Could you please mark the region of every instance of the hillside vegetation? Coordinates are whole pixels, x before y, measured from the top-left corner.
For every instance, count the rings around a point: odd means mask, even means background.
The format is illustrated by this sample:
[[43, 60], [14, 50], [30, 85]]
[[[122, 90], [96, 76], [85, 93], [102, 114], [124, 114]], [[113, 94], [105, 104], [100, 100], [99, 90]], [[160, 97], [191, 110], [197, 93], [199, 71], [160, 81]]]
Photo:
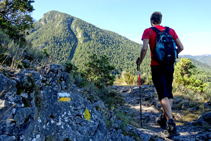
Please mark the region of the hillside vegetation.
[[[194, 65], [196, 66], [195, 71], [196, 69], [196, 73], [193, 74], [193, 78], [194, 76], [195, 78], [200, 80], [204, 82], [204, 83], [208, 83], [211, 84], [211, 66], [208, 65], [204, 63], [202, 63], [194, 59], [190, 59], [193, 64]], [[178, 63], [181, 59], [179, 56]]]
[[211, 66], [211, 55], [199, 55], [195, 56], [189, 55], [181, 55], [182, 58], [187, 58], [194, 59], [201, 62], [206, 64], [210, 66]]
[[[27, 37], [28, 42], [23, 38], [27, 31], [28, 27], [34, 26], [30, 23], [18, 33], [15, 24], [8, 24], [3, 18], [3, 24], [8, 25], [0, 30], [0, 77], [2, 78], [0, 90], [1, 101], [4, 103], [1, 109], [0, 135], [3, 140], [20, 140], [23, 138], [27, 140], [37, 140], [39, 135], [40, 140], [69, 140], [76, 136], [80, 140], [86, 138], [91, 138], [92, 133], [88, 134], [87, 131], [93, 131], [93, 136], [104, 138], [105, 139], [91, 139], [95, 140], [132, 140], [145, 140], [145, 136], [149, 134], [148, 140], [156, 140], [160, 135], [153, 132], [159, 132], [159, 130], [147, 128], [153, 126], [151, 122], [155, 122], [155, 116], [159, 116], [159, 112], [160, 108], [154, 86], [149, 85], [141, 88], [144, 104], [143, 115], [146, 125], [140, 131], [140, 124], [139, 111], [137, 108], [140, 99], [138, 94], [141, 90], [136, 86], [130, 87], [130, 89], [116, 91], [120, 86], [112, 86], [115, 78], [114, 74], [120, 74], [122, 71], [123, 80], [130, 85], [137, 85], [137, 76], [132, 76], [136, 73], [136, 66], [135, 61], [139, 54], [141, 45], [131, 41], [124, 37], [112, 32], [100, 29], [92, 25], [74, 17], [54, 11], [45, 14], [42, 19], [35, 23], [35, 28], [28, 31], [32, 34]], [[211, 90], [204, 81], [210, 82], [209, 73], [209, 67], [196, 61], [200, 69], [198, 71], [189, 59], [181, 59], [175, 68], [175, 72], [174, 93], [176, 93], [176, 103], [174, 108], [178, 111], [183, 110], [182, 114], [188, 116], [194, 116], [194, 118], [180, 118], [181, 122], [195, 120], [197, 116], [210, 111], [211, 95]], [[151, 78], [146, 74], [150, 74], [150, 57], [149, 51], [141, 67], [141, 78], [142, 84], [152, 84]], [[210, 139], [210, 124], [206, 116], [206, 123], [202, 120], [194, 123], [201, 125], [200, 132], [205, 133], [205, 139]], [[5, 4], [10, 4], [17, 8], [24, 10], [26, 2], [20, 1], [14, 2], [19, 5], [13, 5], [13, 1], [5, 1]], [[195, 130], [188, 130], [187, 132], [194, 133], [194, 139], [199, 132]], [[149, 106], [153, 106], [153, 115], [146, 110]], [[202, 76], [201, 73], [205, 76], [202, 81], [195, 79], [194, 77]], [[127, 105], [127, 101], [129, 105], [135, 104], [136, 108]], [[32, 8], [30, 4], [32, 1], [28, 0], [28, 6]], [[56, 62], [60, 63], [65, 65], [51, 64]], [[182, 127], [186, 130], [188, 124]], [[103, 130], [105, 134], [98, 133]], [[49, 125], [48, 119], [52, 120]], [[34, 47], [30, 46], [32, 41]], [[6, 33], [11, 30], [11, 34]], [[50, 131], [45, 129], [53, 129]], [[61, 121], [62, 116], [64, 120]], [[43, 127], [41, 130], [39, 126]]]
[[[73, 64], [81, 70], [86, 68], [85, 63], [87, 62], [89, 54], [88, 53], [99, 55], [105, 55], [109, 57], [109, 63], [115, 67], [115, 70], [111, 73], [118, 75], [120, 78], [120, 75], [123, 71], [127, 73], [129, 72], [133, 75], [137, 75], [135, 60], [139, 56], [142, 45], [134, 42], [122, 36], [110, 31], [101, 29], [93, 25], [82, 20], [67, 14], [56, 11], [51, 11], [43, 15], [45, 16], [34, 24], [35, 28], [30, 30], [30, 34], [26, 39], [33, 44], [33, 47], [41, 49], [41, 50], [46, 49], [49, 55], [50, 55], [57, 61], [55, 62], [63, 64], [71, 61], [72, 65]], [[198, 73], [194, 74], [194, 77], [206, 83], [211, 81], [210, 76], [211, 71], [211, 67], [207, 65], [192, 59], [193, 64], [197, 67]], [[148, 77], [150, 74], [150, 59], [149, 48], [147, 54], [141, 66], [141, 73]], [[180, 59], [179, 57], [178, 63]]]
[[[35, 28], [29, 31], [31, 35], [27, 36], [27, 40], [33, 44], [33, 46], [42, 49], [47, 49], [48, 53], [56, 58], [59, 63], [64, 63], [70, 61], [74, 64], [80, 69], [85, 68], [84, 64], [88, 58], [87, 52], [94, 53], [101, 55], [106, 55], [109, 57], [111, 65], [114, 65], [116, 69], [112, 72], [115, 74], [119, 74], [123, 71], [131, 71], [132, 75], [136, 73], [136, 67], [135, 60], [139, 55], [142, 45], [134, 42], [124, 37], [113, 32], [101, 29], [91, 24], [70, 15], [62, 13], [55, 11], [51, 11], [45, 14], [44, 14], [43, 18], [38, 21], [34, 24]], [[150, 73], [149, 65], [150, 61], [149, 51], [148, 54], [142, 66], [142, 72]]]
[[[110, 31], [101, 29], [93, 25], [82, 20], [67, 14], [56, 11], [51, 11], [43, 15], [42, 19], [34, 23], [34, 29], [29, 30], [30, 34], [27, 38], [28, 41], [32, 43], [34, 47], [41, 49], [47, 49], [47, 52], [57, 60], [56, 64], [57, 63], [65, 63], [70, 61], [74, 64], [81, 70], [85, 67], [86, 60], [88, 59], [88, 52], [99, 55], [106, 55], [109, 57], [111, 65], [115, 66], [115, 70], [111, 73], [120, 75], [124, 71], [129, 72], [134, 75], [137, 74], [135, 60], [139, 55], [142, 45], [134, 42], [122, 36]], [[150, 73], [150, 55], [149, 50], [141, 66], [141, 74], [146, 73], [148, 76]], [[211, 71], [211, 67], [205, 64], [199, 62], [192, 59], [193, 64], [197, 66], [198, 70], [199, 68], [206, 72], [202, 73], [204, 74]]]

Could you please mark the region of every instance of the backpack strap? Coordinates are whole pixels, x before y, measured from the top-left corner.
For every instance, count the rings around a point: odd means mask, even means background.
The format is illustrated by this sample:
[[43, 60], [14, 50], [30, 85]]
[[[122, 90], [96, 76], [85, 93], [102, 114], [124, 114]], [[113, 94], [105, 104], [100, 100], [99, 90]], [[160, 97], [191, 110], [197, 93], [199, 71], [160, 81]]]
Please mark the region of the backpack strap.
[[[151, 29], [153, 29], [157, 34], [162, 31], [160, 31], [160, 30], [155, 27], [151, 27]], [[165, 28], [165, 32], [169, 33], [170, 29], [170, 28], [166, 26]]]
[[151, 27], [151, 29], [153, 29], [157, 34], [161, 32], [160, 30], [155, 27]]
[[165, 32], [169, 33], [170, 28], [166, 26], [165, 28]]
[[[161, 31], [155, 27], [151, 27], [151, 29], [155, 31], [157, 35], [158, 34], [161, 32]], [[154, 58], [155, 60], [154, 55], [155, 57], [154, 52], [150, 46], [151, 53], [152, 51], [153, 56], [154, 57], [150, 58], [154, 60]], [[154, 48], [155, 48], [155, 47], [154, 46]]]

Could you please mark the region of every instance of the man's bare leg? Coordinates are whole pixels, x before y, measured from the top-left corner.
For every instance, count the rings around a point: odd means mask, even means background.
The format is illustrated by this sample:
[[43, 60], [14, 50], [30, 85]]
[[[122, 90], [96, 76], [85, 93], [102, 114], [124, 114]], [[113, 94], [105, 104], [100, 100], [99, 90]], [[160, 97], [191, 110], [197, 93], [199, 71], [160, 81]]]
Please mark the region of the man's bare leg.
[[171, 104], [170, 100], [166, 97], [167, 98], [163, 98], [161, 101], [162, 108], [165, 115], [167, 119], [168, 120], [173, 118], [172, 113]]
[[172, 109], [172, 107], [173, 99], [169, 99], [169, 101]]
[[[173, 99], [169, 99], [168, 97], [171, 107], [172, 108]], [[164, 112], [163, 108], [162, 109]]]

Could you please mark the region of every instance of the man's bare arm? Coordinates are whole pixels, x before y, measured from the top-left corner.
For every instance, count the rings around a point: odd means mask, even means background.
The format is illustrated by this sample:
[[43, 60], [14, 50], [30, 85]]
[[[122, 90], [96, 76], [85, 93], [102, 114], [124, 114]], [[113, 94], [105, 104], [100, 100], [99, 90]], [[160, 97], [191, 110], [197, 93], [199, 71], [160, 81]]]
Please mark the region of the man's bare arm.
[[142, 62], [147, 52], [148, 47], [149, 39], [144, 39], [143, 42], [143, 46], [140, 53], [140, 59], [138, 63], [140, 65]]
[[177, 38], [175, 42], [176, 42], [176, 46], [178, 47], [178, 55], [184, 48], [179, 38]]

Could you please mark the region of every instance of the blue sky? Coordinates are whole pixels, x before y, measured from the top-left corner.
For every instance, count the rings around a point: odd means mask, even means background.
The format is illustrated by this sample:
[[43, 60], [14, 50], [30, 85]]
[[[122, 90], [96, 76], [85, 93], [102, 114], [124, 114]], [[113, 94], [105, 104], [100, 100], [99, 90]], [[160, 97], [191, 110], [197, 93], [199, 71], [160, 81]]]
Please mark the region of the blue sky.
[[33, 5], [35, 9], [32, 14], [32, 17], [36, 20], [42, 19], [43, 14], [52, 10], [55, 10], [66, 13], [90, 23], [100, 28], [115, 32], [132, 40], [138, 43], [142, 43], [141, 39], [144, 29], [150, 27], [150, 16], [154, 11], [158, 11], [162, 13], [163, 19], [161, 25], [170, 27], [174, 29], [178, 35], [183, 44], [185, 49], [181, 54], [201, 55], [202, 54], [211, 54], [211, 27], [210, 29], [211, 21], [211, 7], [210, 9], [211, 1], [209, 0], [179, 0], [175, 1], [163, 0], [149, 0], [151, 1], [143, 0], [58, 0], [35, 0], [35, 2]]

